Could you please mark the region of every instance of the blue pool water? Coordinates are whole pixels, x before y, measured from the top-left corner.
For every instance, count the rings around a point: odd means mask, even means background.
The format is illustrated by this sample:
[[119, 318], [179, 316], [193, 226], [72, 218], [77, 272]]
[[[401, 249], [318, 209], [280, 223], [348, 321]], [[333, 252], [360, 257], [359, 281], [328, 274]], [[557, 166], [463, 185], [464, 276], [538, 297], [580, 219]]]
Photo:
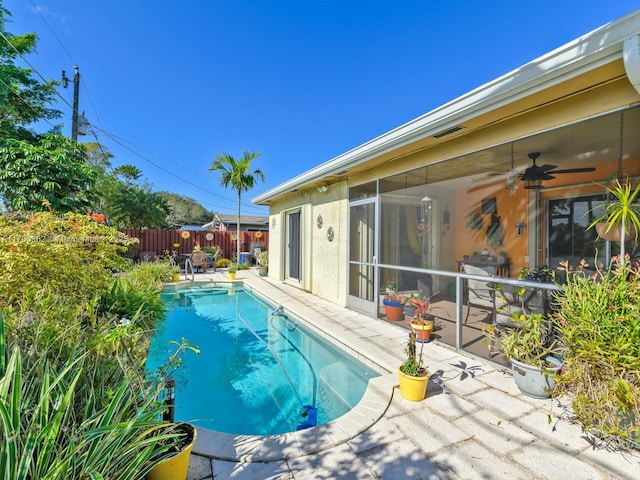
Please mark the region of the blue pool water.
[[310, 421], [309, 406], [317, 408], [317, 425], [328, 422], [346, 413], [360, 401], [370, 379], [379, 374], [315, 335], [297, 321], [284, 315], [273, 314], [275, 308], [241, 288], [228, 289], [209, 285], [197, 286], [166, 290], [162, 297], [169, 308], [166, 319], [152, 339], [147, 366], [150, 371], [163, 362], [172, 350], [168, 344], [172, 340], [186, 339], [200, 348], [200, 355], [187, 351], [176, 377], [175, 419], [221, 432], [236, 434], [267, 435], [294, 431]]

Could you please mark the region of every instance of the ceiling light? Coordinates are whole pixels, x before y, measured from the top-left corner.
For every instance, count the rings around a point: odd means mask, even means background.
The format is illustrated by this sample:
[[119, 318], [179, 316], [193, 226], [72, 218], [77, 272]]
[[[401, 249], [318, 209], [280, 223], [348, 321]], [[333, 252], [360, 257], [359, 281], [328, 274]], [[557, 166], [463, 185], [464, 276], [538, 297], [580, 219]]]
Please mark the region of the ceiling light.
[[543, 179], [541, 178], [536, 178], [532, 179], [527, 179], [525, 182], [525, 189], [535, 189], [539, 190], [544, 188], [543, 183]]

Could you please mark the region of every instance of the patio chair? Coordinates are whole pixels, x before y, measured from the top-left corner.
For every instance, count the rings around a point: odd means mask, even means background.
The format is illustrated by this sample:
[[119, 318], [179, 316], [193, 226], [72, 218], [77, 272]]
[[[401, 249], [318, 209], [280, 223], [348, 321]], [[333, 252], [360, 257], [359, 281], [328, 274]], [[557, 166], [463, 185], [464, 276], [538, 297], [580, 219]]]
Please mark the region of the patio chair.
[[208, 255], [204, 252], [200, 250], [196, 250], [191, 253], [190, 257], [194, 270], [198, 268], [202, 268], [204, 274], [206, 273], [206, 269], [208, 265]]
[[496, 277], [482, 268], [462, 263], [460, 272], [475, 275], [488, 277], [488, 281], [472, 279], [465, 279], [466, 286], [465, 290], [467, 299], [467, 312], [464, 323], [467, 323], [472, 306], [488, 310], [491, 316], [491, 323], [496, 326], [497, 314], [498, 310], [507, 303], [499, 294], [497, 297], [495, 289], [492, 286], [493, 281]]
[[259, 258], [262, 251], [261, 248], [255, 248], [252, 253], [253, 259], [253, 263], [257, 265], [260, 265], [260, 260]]

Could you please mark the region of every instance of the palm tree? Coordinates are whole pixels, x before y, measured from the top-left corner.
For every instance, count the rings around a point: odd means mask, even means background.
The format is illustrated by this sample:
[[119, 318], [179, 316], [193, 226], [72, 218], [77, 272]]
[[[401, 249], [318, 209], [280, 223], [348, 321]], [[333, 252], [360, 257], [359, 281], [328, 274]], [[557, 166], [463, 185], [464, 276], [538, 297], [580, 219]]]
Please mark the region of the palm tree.
[[245, 151], [241, 158], [235, 159], [230, 155], [225, 153], [218, 155], [213, 161], [209, 170], [214, 172], [219, 171], [221, 184], [226, 188], [232, 187], [237, 193], [237, 252], [236, 261], [240, 261], [240, 232], [241, 192], [248, 191], [254, 187], [257, 179], [265, 181], [264, 173], [259, 169], [251, 171], [251, 162], [261, 154], [258, 152]]

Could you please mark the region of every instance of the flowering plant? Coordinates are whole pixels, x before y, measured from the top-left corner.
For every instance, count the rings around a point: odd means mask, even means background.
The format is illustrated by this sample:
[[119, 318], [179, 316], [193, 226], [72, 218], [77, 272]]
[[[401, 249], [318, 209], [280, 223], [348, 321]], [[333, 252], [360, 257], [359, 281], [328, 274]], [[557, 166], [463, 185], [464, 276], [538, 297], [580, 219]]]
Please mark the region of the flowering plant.
[[436, 291], [430, 297], [415, 296], [413, 295], [408, 298], [408, 304], [416, 307], [412, 323], [424, 325], [428, 322], [434, 322], [435, 318], [434, 319], [435, 314], [433, 312], [437, 310], [442, 310], [441, 308], [433, 306], [432, 301], [433, 297], [437, 295], [440, 291]]
[[395, 278], [391, 276], [386, 282], [383, 286], [384, 300], [388, 302], [393, 302], [402, 303], [402, 296], [397, 290]]

